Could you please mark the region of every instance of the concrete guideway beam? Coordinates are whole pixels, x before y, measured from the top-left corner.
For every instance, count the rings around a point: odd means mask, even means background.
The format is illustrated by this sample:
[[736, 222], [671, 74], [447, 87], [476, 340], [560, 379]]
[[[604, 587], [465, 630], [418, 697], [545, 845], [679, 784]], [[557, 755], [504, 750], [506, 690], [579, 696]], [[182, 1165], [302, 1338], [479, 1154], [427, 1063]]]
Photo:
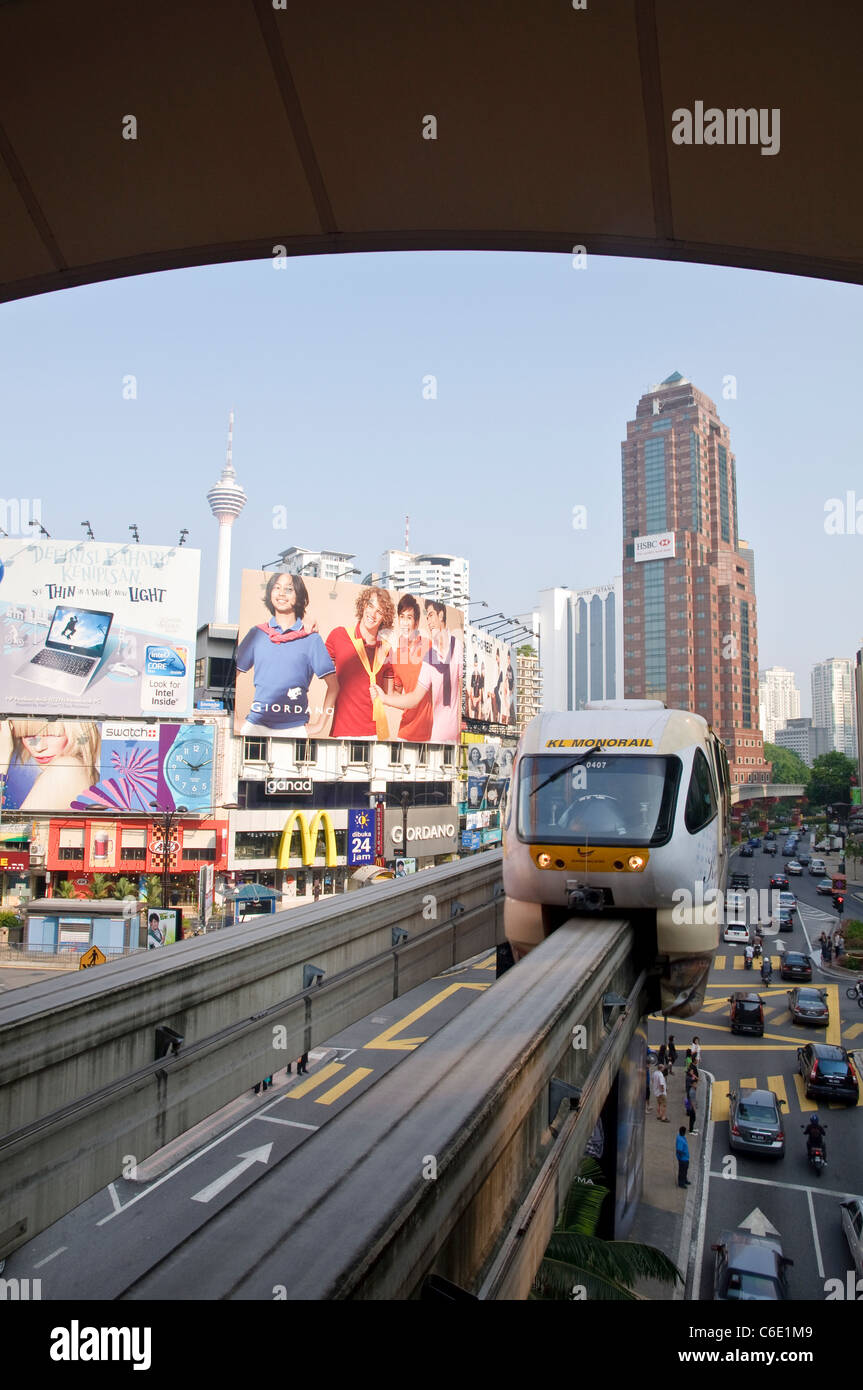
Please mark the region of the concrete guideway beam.
[[[0, 1258], [119, 1176], [126, 1154], [141, 1161], [234, 1098], [265, 1075], [442, 970], [502, 940], [502, 898], [494, 894], [500, 879], [500, 851], [464, 864], [442, 866], [421, 876], [422, 882], [393, 882], [363, 891], [359, 899], [294, 910], [254, 934], [237, 928], [87, 972], [72, 980], [46, 981], [0, 1003], [0, 1165], [4, 1174], [0, 1202]], [[154, 1061], [155, 1029], [165, 1023], [185, 1038], [178, 1054]], [[324, 983], [302, 990], [303, 965], [309, 961], [326, 968]], [[408, 940], [393, 948], [392, 928], [405, 927]], [[422, 916], [433, 898], [437, 919]]]
[[[574, 1173], [629, 1039], [639, 1020], [636, 1008], [610, 1039], [603, 1020], [602, 998], [609, 990], [638, 1000], [642, 980], [632, 926], [612, 918], [567, 923], [473, 1003], [293, 1153], [270, 1170], [125, 1292], [132, 1299], [164, 1298], [186, 1288], [202, 1299], [399, 1299], [414, 1296], [431, 1271], [469, 1288], [477, 1288], [544, 1160], [563, 1145], [567, 1156], [546, 1215], [552, 1222], [569, 1173]], [[548, 1125], [549, 1083], [553, 1076], [585, 1090], [586, 1105], [576, 1124], [556, 1131]], [[586, 1047], [573, 1048], [573, 1028], [586, 1029]], [[288, 1188], [299, 1200], [284, 1201]]]

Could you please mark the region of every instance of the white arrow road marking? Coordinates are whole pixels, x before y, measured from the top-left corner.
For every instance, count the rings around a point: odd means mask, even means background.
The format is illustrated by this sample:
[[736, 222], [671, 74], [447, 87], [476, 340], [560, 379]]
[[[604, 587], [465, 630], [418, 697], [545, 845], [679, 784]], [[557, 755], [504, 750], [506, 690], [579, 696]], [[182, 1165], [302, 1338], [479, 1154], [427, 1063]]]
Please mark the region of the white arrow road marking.
[[64, 1252], [68, 1247], [64, 1246], [58, 1248], [50, 1254], [46, 1256], [38, 1262], [34, 1264], [33, 1269], [39, 1269]]
[[759, 1236], [773, 1235], [777, 1237], [779, 1233], [757, 1206], [739, 1224], [739, 1228], [749, 1230], [751, 1234]]
[[207, 1203], [217, 1196], [239, 1176], [256, 1162], [267, 1163], [274, 1144], [270, 1143], [241, 1155], [241, 1162], [193, 1196], [191, 1200]]

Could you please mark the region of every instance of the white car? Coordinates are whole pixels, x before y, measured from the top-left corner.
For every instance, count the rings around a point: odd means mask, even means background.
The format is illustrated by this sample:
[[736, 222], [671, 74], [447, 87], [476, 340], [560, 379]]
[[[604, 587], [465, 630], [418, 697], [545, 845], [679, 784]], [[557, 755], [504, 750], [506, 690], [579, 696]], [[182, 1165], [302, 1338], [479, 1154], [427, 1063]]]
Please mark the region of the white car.
[[750, 944], [750, 937], [748, 928], [745, 924], [730, 922], [725, 927], [723, 933], [723, 942], [730, 944], [739, 944], [745, 946]]
[[863, 1277], [863, 1199], [855, 1198], [841, 1204], [841, 1217], [843, 1230], [847, 1240], [857, 1275]]

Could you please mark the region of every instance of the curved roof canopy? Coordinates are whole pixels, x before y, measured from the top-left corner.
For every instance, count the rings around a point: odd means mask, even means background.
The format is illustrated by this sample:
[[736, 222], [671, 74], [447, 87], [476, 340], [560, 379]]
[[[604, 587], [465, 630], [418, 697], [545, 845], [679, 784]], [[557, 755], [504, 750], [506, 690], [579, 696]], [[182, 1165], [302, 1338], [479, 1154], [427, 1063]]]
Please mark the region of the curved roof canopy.
[[121, 7], [113, 0], [6, 0], [0, 8], [0, 298], [9, 299], [106, 279], [175, 267], [285, 254], [447, 248], [601, 253], [709, 262], [856, 281], [863, 279], [863, 223], [860, 179], [862, 7], [847, 0], [764, 0], [713, 5], [664, 0], [459, 0], [451, 5], [345, 0], [153, 0]]

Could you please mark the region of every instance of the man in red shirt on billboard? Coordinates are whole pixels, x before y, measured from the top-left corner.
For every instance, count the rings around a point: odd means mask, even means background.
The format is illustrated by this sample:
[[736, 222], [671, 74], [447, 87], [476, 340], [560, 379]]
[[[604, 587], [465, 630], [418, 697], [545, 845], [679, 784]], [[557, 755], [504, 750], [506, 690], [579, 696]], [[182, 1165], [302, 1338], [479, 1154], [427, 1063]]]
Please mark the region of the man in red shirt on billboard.
[[330, 737], [389, 738], [388, 720], [383, 703], [371, 689], [392, 681], [394, 672], [390, 660], [392, 653], [390, 642], [380, 635], [382, 629], [393, 629], [396, 612], [389, 592], [379, 587], [363, 587], [356, 601], [357, 624], [351, 633], [344, 627], [335, 628], [328, 637], [326, 647], [335, 665], [339, 685]]

